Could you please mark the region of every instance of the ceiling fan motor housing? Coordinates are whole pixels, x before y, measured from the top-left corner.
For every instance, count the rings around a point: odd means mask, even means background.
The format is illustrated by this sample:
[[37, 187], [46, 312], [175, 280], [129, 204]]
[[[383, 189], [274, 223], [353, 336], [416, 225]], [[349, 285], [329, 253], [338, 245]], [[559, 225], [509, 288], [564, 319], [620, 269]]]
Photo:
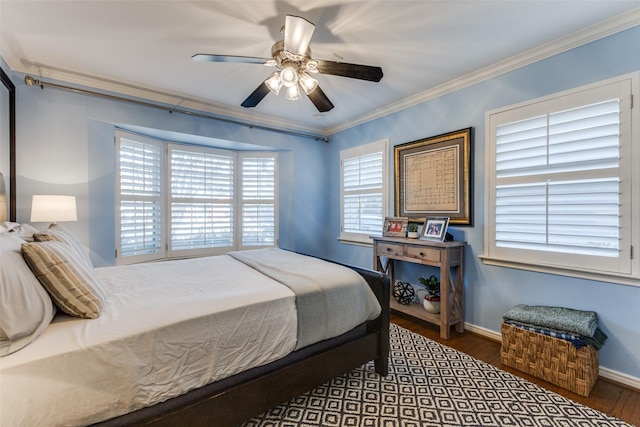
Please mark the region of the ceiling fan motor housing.
[[302, 71], [305, 70], [315, 72], [315, 67], [310, 63], [315, 63], [316, 61], [311, 60], [311, 50], [308, 46], [304, 55], [299, 55], [289, 52], [284, 49], [284, 39], [276, 42], [272, 45], [272, 57], [275, 62], [275, 66], [281, 69], [291, 66]]

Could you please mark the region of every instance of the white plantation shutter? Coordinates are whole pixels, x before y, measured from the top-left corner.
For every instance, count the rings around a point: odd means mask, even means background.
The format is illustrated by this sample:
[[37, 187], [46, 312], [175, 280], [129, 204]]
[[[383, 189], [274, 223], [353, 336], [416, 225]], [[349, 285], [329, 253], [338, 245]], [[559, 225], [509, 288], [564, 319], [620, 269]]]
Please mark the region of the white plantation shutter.
[[240, 154], [241, 172], [241, 204], [242, 218], [241, 241], [242, 247], [263, 246], [276, 246], [276, 228], [277, 224], [276, 217], [276, 157], [274, 153], [269, 153], [262, 156], [254, 154]]
[[383, 221], [383, 209], [382, 178], [381, 174], [382, 166], [382, 152], [370, 154], [347, 159], [343, 162], [344, 190], [344, 230], [348, 232], [362, 232], [367, 233], [378, 232], [382, 229]]
[[490, 193], [490, 223], [487, 253], [498, 258], [520, 262], [577, 269], [581, 268], [610, 273], [629, 273], [631, 268], [630, 239], [631, 230], [630, 153], [630, 84], [623, 82], [582, 90], [500, 112], [490, 116], [491, 145], [493, 152], [493, 187]]
[[127, 264], [165, 258], [220, 254], [249, 247], [277, 246], [278, 231], [277, 152], [240, 152], [161, 141], [118, 130], [116, 134], [116, 202], [118, 211], [116, 225], [116, 264]]
[[341, 238], [348, 240], [359, 234], [362, 241], [369, 241], [368, 236], [375, 235], [380, 235], [386, 213], [387, 200], [386, 169], [386, 141], [380, 141], [341, 152], [341, 205], [342, 209], [341, 224]]
[[[615, 257], [619, 256], [619, 169], [619, 98], [526, 120], [497, 126], [496, 134], [496, 245], [500, 247], [518, 248]], [[521, 182], [522, 177], [530, 177], [525, 184]], [[592, 178], [594, 170], [600, 177]]]
[[540, 184], [536, 185], [508, 185], [496, 187], [496, 243], [497, 247], [515, 248], [612, 257], [618, 257], [620, 248], [619, 199], [619, 181], [615, 178], [608, 180], [589, 180]]
[[234, 160], [233, 156], [213, 153], [209, 150], [192, 147], [184, 148], [178, 145], [169, 144], [170, 185], [170, 210], [171, 214], [170, 229], [172, 251], [184, 251], [218, 247], [231, 247], [234, 243], [233, 234]]
[[118, 257], [127, 257], [131, 260], [141, 261], [158, 258], [164, 256], [164, 248], [162, 236], [163, 221], [162, 208], [162, 182], [163, 146], [161, 142], [148, 138], [136, 137], [135, 140], [127, 138], [125, 134], [120, 134], [117, 140], [117, 155], [118, 178], [117, 187], [118, 199], [117, 246]]

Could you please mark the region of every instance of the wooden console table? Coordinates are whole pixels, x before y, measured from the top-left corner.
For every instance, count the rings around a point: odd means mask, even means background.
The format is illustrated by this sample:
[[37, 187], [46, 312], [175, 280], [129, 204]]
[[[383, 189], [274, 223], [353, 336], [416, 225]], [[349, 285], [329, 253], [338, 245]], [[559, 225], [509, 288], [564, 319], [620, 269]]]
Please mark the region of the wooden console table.
[[[441, 311], [438, 315], [427, 312], [422, 305], [413, 303], [408, 305], [399, 304], [392, 295], [390, 304], [393, 309], [430, 322], [440, 326], [440, 336], [444, 339], [450, 338], [450, 327], [454, 324], [457, 332], [464, 332], [463, 300], [464, 284], [464, 250], [466, 242], [453, 241], [447, 242], [435, 242], [423, 240], [395, 237], [372, 237], [374, 244], [374, 269], [389, 275], [390, 285], [394, 287], [394, 269], [395, 261], [402, 261], [432, 266], [440, 268], [441, 295]], [[382, 258], [387, 258], [387, 264], [383, 265]]]

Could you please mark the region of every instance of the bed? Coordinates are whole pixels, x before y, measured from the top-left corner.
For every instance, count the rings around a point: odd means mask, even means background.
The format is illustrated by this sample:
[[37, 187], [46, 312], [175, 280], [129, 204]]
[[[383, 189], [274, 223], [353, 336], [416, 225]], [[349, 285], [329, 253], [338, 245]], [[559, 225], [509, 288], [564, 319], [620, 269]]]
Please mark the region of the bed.
[[[375, 271], [351, 267], [279, 249], [232, 252], [227, 255], [94, 269], [72, 236], [60, 226], [34, 234], [36, 243], [23, 240], [30, 230], [0, 233], [2, 248], [2, 355], [0, 359], [0, 424], [4, 426], [23, 425], [187, 425], [234, 426], [333, 378], [373, 360], [377, 374], [387, 375], [389, 343], [389, 280]], [[85, 278], [94, 300], [87, 297], [76, 315], [70, 315], [66, 300], [55, 292], [38, 262], [55, 269], [59, 264]], [[6, 332], [16, 328], [7, 307], [7, 288], [15, 290], [15, 282], [29, 280], [31, 296], [19, 295], [31, 305], [44, 306], [44, 319], [33, 328], [35, 337]], [[21, 271], [6, 273], [7, 266]], [[47, 296], [54, 301], [47, 310]]]

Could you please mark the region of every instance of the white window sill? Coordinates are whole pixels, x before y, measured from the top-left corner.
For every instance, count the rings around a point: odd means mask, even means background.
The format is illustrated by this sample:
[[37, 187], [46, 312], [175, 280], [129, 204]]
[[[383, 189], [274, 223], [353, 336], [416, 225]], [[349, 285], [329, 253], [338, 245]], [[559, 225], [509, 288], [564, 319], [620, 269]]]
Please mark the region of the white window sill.
[[372, 247], [374, 241], [368, 236], [341, 236], [337, 239], [340, 243], [345, 244], [349, 244], [353, 245], [360, 246]]
[[562, 268], [555, 266], [540, 265], [514, 261], [479, 255], [478, 258], [486, 265], [517, 269], [535, 272], [551, 274], [557, 275], [617, 284], [640, 287], [640, 277], [636, 277], [629, 275], [588, 271], [587, 269], [575, 270], [568, 268]]

